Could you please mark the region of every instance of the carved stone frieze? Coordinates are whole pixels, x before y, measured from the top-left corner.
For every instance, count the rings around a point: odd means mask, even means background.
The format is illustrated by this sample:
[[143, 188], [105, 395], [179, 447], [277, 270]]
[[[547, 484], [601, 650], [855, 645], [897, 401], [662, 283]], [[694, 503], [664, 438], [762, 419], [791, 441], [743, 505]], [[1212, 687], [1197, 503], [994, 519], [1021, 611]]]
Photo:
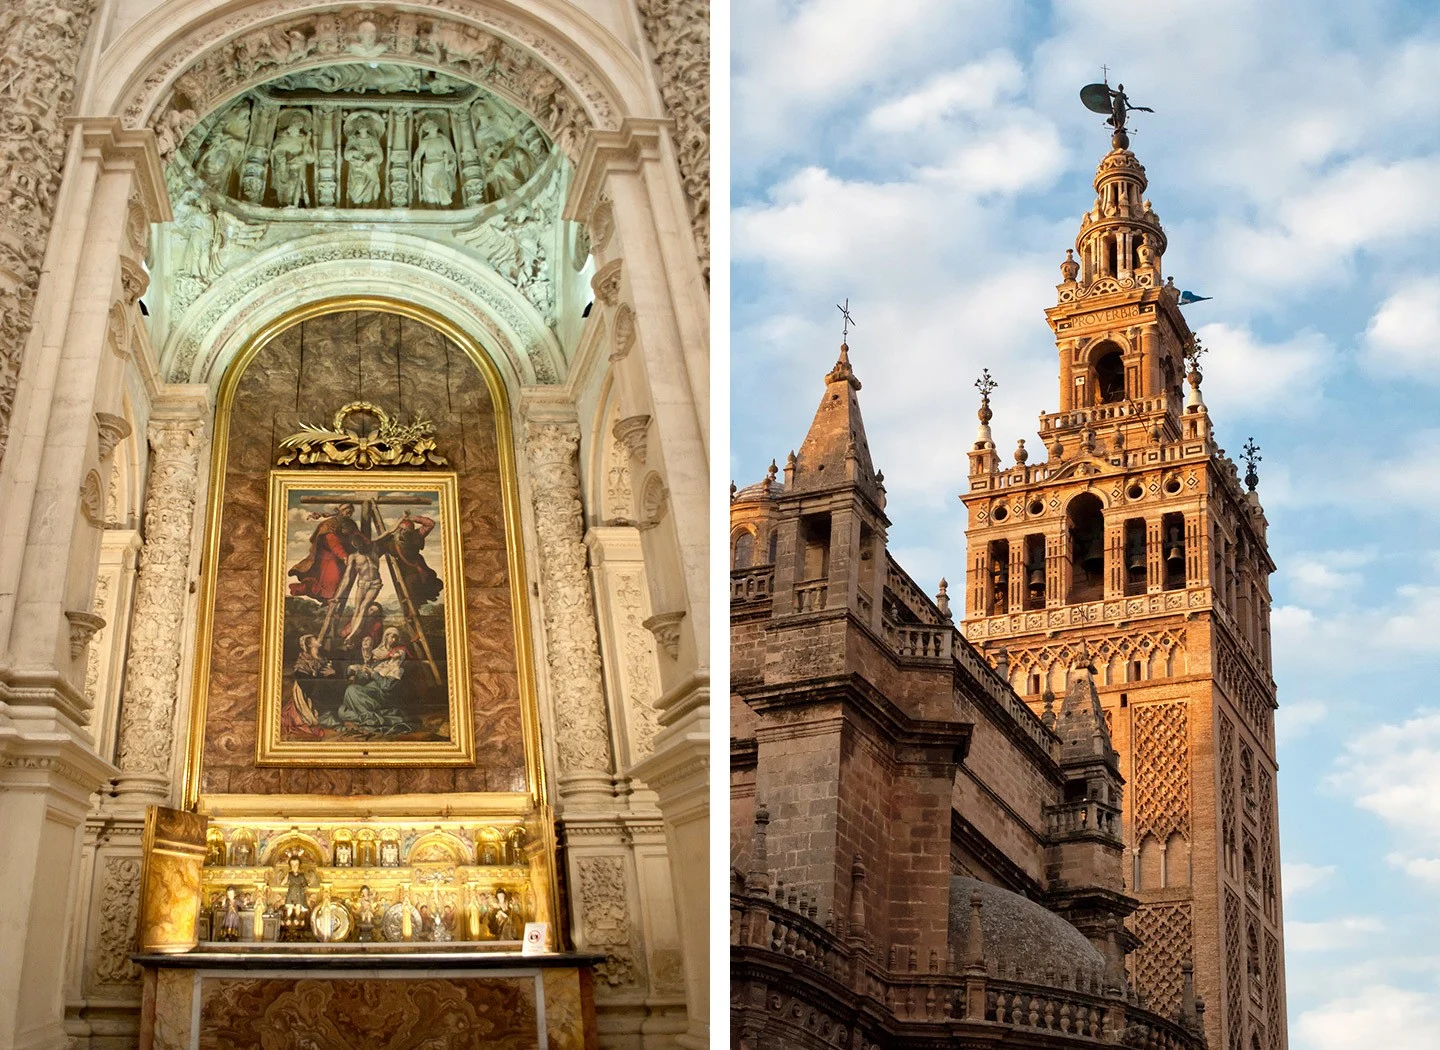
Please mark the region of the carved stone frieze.
[[203, 427], [201, 420], [156, 418], [149, 423], [150, 471], [144, 514], [145, 541], [140, 553], [122, 705], [117, 762], [123, 773], [164, 780], [170, 768], [181, 655], [184, 642], [181, 626], [188, 587], [190, 544], [196, 498]]
[[561, 774], [606, 775], [613, 766], [602, 685], [599, 641], [587, 564], [577, 451], [581, 437], [576, 423], [529, 421], [525, 424], [525, 450], [531, 465], [531, 484], [542, 579], [542, 595], [550, 685], [556, 728], [555, 739]]
[[107, 573], [97, 577], [95, 590], [92, 600], [92, 607], [96, 615], [102, 618], [102, 624], [92, 641], [97, 643], [88, 655], [85, 681], [85, 694], [93, 709], [99, 702], [99, 684], [105, 639], [104, 632], [111, 616], [110, 608], [111, 600], [111, 578]]
[[709, 111], [710, 52], [708, 0], [639, 0], [638, 4], [658, 75], [660, 92], [669, 115], [675, 122], [675, 144], [683, 188], [687, 196], [698, 257], [707, 279], [709, 274], [710, 146]]
[[[494, 287], [477, 280], [474, 271], [418, 247], [385, 243], [383, 239], [355, 242], [328, 239], [318, 243], [297, 245], [263, 264], [247, 270], [242, 278], [228, 281], [174, 333], [164, 358], [169, 363], [165, 370], [173, 382], [189, 382], [195, 375], [202, 347], [210, 349], [198, 373], [202, 379], [215, 365], [214, 357], [230, 344], [238, 327], [260, 304], [252, 303], [247, 310], [234, 308], [266, 287], [288, 278], [303, 268], [343, 262], [357, 263], [332, 276], [346, 276], [361, 280], [373, 274], [370, 264], [396, 264], [432, 274], [457, 288], [448, 296], [465, 315], [476, 317], [498, 349], [506, 350], [515, 368], [523, 374], [522, 361], [528, 361], [537, 383], [550, 384], [560, 381], [551, 338], [521, 312], [514, 301]], [[488, 315], [492, 314], [527, 343], [517, 347], [514, 338]], [[487, 308], [477, 312], [476, 299]]]
[[[500, 16], [486, 18], [495, 34], [460, 19], [458, 12], [473, 17], [473, 8], [456, 0], [431, 0], [423, 13], [374, 11], [295, 13], [295, 3], [279, 0], [260, 4], [178, 39], [126, 102], [124, 118], [129, 126], [151, 125], [169, 146], [194, 122], [193, 114], [205, 114], [223, 99], [230, 98], [266, 81], [340, 63], [400, 64], [426, 67], [491, 89], [529, 113], [565, 153], [575, 160], [592, 125], [613, 128], [619, 123], [610, 97], [570, 56], [529, 25]], [[568, 85], [552, 72], [552, 65], [566, 75]]]
[[579, 905], [586, 948], [605, 953], [605, 961], [596, 967], [598, 997], [622, 992], [640, 983], [641, 976], [633, 942], [633, 934], [623, 857], [603, 856], [582, 856], [577, 859]]
[[104, 862], [99, 902], [99, 928], [92, 958], [91, 980], [94, 985], [132, 985], [138, 983], [141, 973], [140, 968], [129, 960], [135, 944], [140, 892], [141, 861], [138, 857], [106, 856]]
[[[630, 523], [634, 516], [634, 500], [630, 466], [630, 453], [623, 443], [615, 434], [613, 425], [607, 451], [604, 509], [607, 523]], [[619, 423], [618, 406], [614, 414], [616, 427]]]
[[619, 648], [624, 666], [625, 702], [628, 715], [632, 745], [632, 761], [637, 763], [649, 757], [653, 750], [653, 741], [658, 729], [658, 719], [655, 707], [661, 692], [655, 661], [655, 640], [645, 625], [643, 583], [639, 573], [625, 573], [618, 577], [614, 593], [617, 623], [620, 633]]
[[0, 146], [0, 308], [0, 458], [5, 452], [23, 348], [30, 332], [41, 267], [52, 220], [64, 159], [67, 131], [65, 123], [72, 107], [78, 59], [96, 6], [95, 0], [13, 0], [0, 7]]
[[[494, 204], [521, 189], [546, 166], [553, 149], [549, 139], [530, 118], [494, 94], [426, 70], [394, 65], [349, 64], [323, 67], [251, 90], [193, 129], [171, 161], [185, 183], [221, 207], [283, 223], [317, 220], [316, 208], [355, 212], [358, 219], [377, 209], [407, 209], [407, 220], [444, 219], [445, 214]], [[439, 96], [411, 86], [426, 73], [428, 86], [450, 88]], [[349, 105], [341, 92], [369, 93], [360, 106]]]

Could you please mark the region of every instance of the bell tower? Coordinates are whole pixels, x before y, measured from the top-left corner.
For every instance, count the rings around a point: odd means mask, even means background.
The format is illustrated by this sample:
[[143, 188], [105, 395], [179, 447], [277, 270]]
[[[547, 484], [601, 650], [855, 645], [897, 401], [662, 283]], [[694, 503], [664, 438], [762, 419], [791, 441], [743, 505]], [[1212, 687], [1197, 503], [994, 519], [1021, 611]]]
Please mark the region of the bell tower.
[[1059, 351], [1059, 410], [1039, 416], [1042, 451], [1033, 457], [1021, 439], [1009, 464], [1002, 463], [990, 431], [992, 379], [981, 377], [980, 431], [970, 451], [965, 632], [1037, 713], [1066, 688], [1068, 670], [1085, 651], [1124, 776], [1125, 887], [1139, 903], [1128, 924], [1142, 945], [1129, 956], [1130, 980], [1152, 1009], [1169, 1015], [1182, 1003], [1185, 964], [1193, 963], [1196, 990], [1205, 998], [1208, 1043], [1224, 1050], [1283, 1050], [1287, 1046], [1278, 842], [1268, 577], [1273, 570], [1257, 488], [1258, 449], [1247, 443], [1245, 479], [1217, 443], [1201, 390], [1203, 350], [1180, 312], [1178, 291], [1162, 274], [1167, 236], [1148, 198], [1146, 171], [1131, 150], [1121, 121], [1093, 179], [1096, 198], [1063, 262], [1056, 305], [1045, 311]]

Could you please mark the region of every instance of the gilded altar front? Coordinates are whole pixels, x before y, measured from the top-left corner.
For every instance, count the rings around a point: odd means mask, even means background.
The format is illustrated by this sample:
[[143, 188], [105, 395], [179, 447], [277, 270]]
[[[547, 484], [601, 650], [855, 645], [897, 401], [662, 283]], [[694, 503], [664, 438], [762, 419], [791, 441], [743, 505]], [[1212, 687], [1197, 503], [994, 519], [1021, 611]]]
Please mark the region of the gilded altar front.
[[550, 952], [570, 943], [557, 906], [556, 839], [541, 760], [513, 443], [504, 387], [484, 351], [455, 329], [400, 302], [354, 301], [308, 307], [261, 334], [227, 371], [219, 390], [199, 596], [200, 616], [183, 811], [156, 810], [147, 854], [140, 941], [143, 951], [177, 955], [218, 949], [261, 956], [312, 945], [357, 955], [446, 948], [490, 956], [519, 952], [527, 930]]

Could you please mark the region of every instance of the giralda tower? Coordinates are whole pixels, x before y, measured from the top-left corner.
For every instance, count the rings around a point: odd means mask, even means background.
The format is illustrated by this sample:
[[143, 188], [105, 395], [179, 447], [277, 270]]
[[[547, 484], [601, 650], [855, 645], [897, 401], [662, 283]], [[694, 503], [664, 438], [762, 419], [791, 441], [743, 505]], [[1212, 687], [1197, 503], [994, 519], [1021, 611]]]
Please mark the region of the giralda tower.
[[1059, 411], [1039, 417], [1043, 449], [1031, 454], [1020, 441], [1009, 464], [1003, 464], [990, 434], [989, 382], [983, 383], [979, 434], [969, 453], [966, 632], [1039, 714], [1064, 687], [1066, 669], [1089, 656], [1125, 778], [1126, 888], [1140, 902], [1128, 925], [1140, 944], [1130, 956], [1131, 982], [1152, 1008], [1169, 1014], [1179, 1002], [1182, 963], [1192, 960], [1210, 1045], [1225, 1050], [1284, 1050], [1287, 1044], [1278, 840], [1268, 577], [1273, 570], [1253, 463], [1244, 478], [1216, 442], [1201, 391], [1201, 356], [1162, 266], [1167, 236], [1146, 195], [1146, 172], [1130, 149], [1122, 121], [1093, 179], [1097, 197], [1062, 265], [1057, 304], [1046, 311], [1059, 351]]

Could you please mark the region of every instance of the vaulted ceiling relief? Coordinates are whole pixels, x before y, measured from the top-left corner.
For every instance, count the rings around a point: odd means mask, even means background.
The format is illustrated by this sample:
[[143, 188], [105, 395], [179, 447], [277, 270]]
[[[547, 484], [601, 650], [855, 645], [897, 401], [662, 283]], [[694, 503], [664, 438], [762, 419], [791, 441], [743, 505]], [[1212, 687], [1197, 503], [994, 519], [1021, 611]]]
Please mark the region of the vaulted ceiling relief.
[[166, 177], [176, 221], [163, 229], [153, 261], [167, 277], [168, 297], [158, 319], [170, 332], [201, 295], [245, 259], [271, 247], [312, 234], [392, 226], [444, 242], [498, 273], [529, 301], [549, 328], [556, 328], [560, 308], [551, 262], [564, 251], [560, 214], [569, 162], [536, 122], [507, 101], [478, 85], [431, 69], [381, 62], [352, 62], [294, 72], [251, 89], [197, 123], [170, 157]]

